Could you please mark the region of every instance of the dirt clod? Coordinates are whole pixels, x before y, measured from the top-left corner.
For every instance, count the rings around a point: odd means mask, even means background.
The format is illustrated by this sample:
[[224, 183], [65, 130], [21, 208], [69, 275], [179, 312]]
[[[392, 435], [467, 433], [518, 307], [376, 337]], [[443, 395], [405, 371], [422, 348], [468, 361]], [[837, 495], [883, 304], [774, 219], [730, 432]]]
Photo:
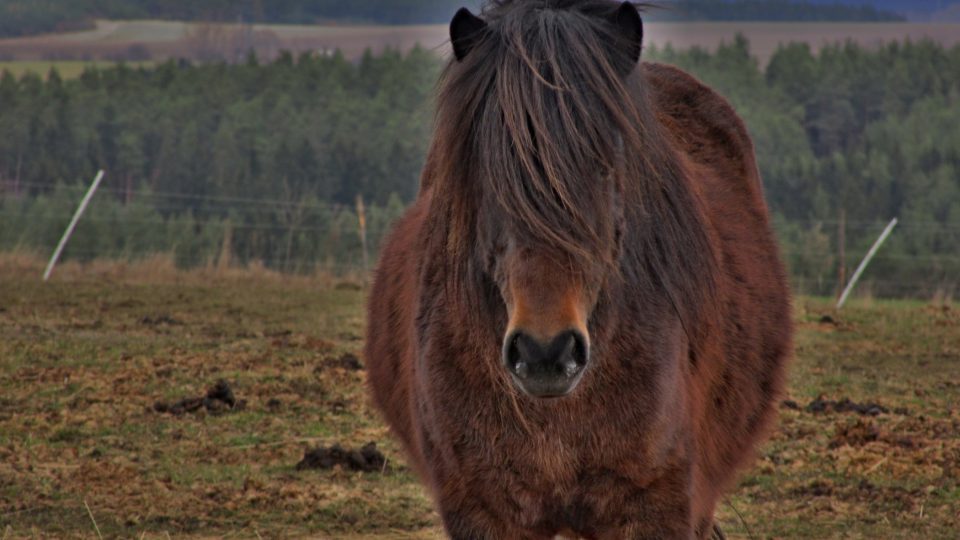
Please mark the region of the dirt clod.
[[843, 446], [859, 447], [871, 442], [877, 441], [880, 436], [880, 431], [869, 421], [865, 422], [860, 420], [851, 425], [837, 424], [834, 437], [829, 444], [829, 448], [833, 449]]
[[170, 403], [158, 401], [154, 405], [153, 410], [159, 413], [168, 413], [178, 416], [191, 412], [195, 412], [204, 409], [212, 414], [221, 414], [229, 410], [242, 409], [246, 402], [236, 399], [228, 383], [224, 380], [220, 380], [208, 390], [205, 396], [185, 398], [174, 403]]
[[139, 321], [140, 325], [151, 326], [165, 325], [172, 326], [183, 325], [182, 321], [174, 318], [167, 314], [162, 314], [154, 316], [144, 316]]
[[887, 408], [875, 402], [857, 403], [852, 401], [848, 398], [844, 398], [838, 401], [826, 400], [821, 396], [812, 401], [806, 406], [805, 411], [812, 413], [819, 413], [834, 412], [838, 413], [853, 412], [863, 415], [870, 416], [875, 416], [891, 412]]
[[338, 414], [342, 414], [349, 410], [348, 404], [345, 401], [341, 400], [337, 400], [330, 403], [330, 409], [333, 413]]
[[227, 382], [221, 379], [210, 389], [209, 389], [206, 397], [211, 400], [219, 400], [226, 404], [231, 408], [235, 407], [237, 402], [231, 388]]
[[359, 450], [353, 449], [345, 449], [338, 444], [328, 447], [322, 447], [307, 451], [302, 459], [296, 466], [296, 470], [315, 469], [331, 469], [338, 465], [355, 471], [378, 472], [383, 470], [386, 460], [384, 456], [376, 447], [376, 443], [370, 442]]
[[834, 486], [828, 481], [816, 480], [807, 485], [796, 488], [790, 491], [792, 494], [798, 496], [807, 496], [820, 497], [831, 496], [834, 492]]
[[324, 362], [324, 367], [337, 368], [344, 369], [350, 371], [359, 371], [364, 369], [364, 367], [357, 356], [351, 353], [346, 353], [338, 358], [327, 358]]

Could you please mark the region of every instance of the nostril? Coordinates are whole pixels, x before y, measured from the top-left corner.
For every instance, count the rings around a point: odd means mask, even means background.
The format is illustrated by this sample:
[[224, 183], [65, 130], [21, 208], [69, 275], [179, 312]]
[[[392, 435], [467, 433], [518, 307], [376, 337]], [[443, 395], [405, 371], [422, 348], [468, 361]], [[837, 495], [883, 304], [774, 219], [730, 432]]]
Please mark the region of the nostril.
[[506, 365], [512, 370], [521, 362], [518, 342], [519, 336], [518, 334], [514, 334], [508, 338], [504, 352], [504, 357]]
[[516, 375], [521, 378], [526, 378], [529, 374], [529, 368], [528, 363], [521, 361], [515, 365], [513, 369]]
[[504, 351], [504, 360], [507, 368], [519, 377], [526, 378], [529, 374], [531, 358], [529, 343], [525, 343], [530, 339], [520, 332], [517, 332], [510, 336], [507, 341]]
[[573, 332], [574, 342], [573, 348], [571, 355], [575, 362], [582, 367], [587, 363], [589, 354], [586, 341], [582, 335], [577, 332]]
[[543, 351], [537, 341], [520, 330], [508, 337], [503, 352], [505, 366], [518, 377], [525, 378], [529, 376], [535, 371], [541, 369], [543, 361]]
[[559, 353], [556, 357], [557, 360], [556, 365], [559, 371], [568, 376], [576, 375], [580, 368], [579, 362], [577, 362], [576, 357], [577, 341], [573, 335], [568, 333], [563, 336], [561, 343], [562, 347]]
[[573, 331], [569, 331], [562, 334], [555, 339], [551, 347], [551, 356], [554, 361], [557, 372], [569, 377], [577, 375], [586, 365], [588, 358], [588, 352], [585, 340], [579, 332]]

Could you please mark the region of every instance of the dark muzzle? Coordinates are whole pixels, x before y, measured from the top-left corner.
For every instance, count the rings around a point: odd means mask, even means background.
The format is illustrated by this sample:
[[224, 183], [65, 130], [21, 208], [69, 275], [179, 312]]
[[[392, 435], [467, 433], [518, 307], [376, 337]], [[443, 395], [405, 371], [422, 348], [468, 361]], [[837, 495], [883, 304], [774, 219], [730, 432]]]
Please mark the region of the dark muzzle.
[[569, 394], [579, 382], [589, 359], [589, 349], [586, 339], [580, 332], [570, 330], [557, 335], [548, 343], [544, 343], [521, 331], [515, 331], [505, 340], [503, 351], [503, 360], [505, 366], [518, 386], [529, 395], [542, 398], [563, 396]]

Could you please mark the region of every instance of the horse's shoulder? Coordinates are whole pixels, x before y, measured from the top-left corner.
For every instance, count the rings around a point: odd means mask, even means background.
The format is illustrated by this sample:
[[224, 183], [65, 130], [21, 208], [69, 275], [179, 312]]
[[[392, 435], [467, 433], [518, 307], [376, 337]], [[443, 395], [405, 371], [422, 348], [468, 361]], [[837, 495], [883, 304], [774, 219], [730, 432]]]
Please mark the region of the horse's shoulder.
[[756, 167], [753, 146], [745, 124], [729, 102], [717, 92], [691, 75], [676, 67], [655, 63], [643, 63], [643, 76], [659, 119], [672, 131], [675, 138], [695, 160], [713, 166], [736, 165], [742, 175], [754, 176]]
[[745, 124], [729, 102], [713, 89], [686, 72], [674, 66], [656, 63], [643, 63], [643, 72], [646, 82], [652, 93], [658, 112], [671, 116], [678, 120], [694, 120], [736, 136], [741, 144], [751, 144]]

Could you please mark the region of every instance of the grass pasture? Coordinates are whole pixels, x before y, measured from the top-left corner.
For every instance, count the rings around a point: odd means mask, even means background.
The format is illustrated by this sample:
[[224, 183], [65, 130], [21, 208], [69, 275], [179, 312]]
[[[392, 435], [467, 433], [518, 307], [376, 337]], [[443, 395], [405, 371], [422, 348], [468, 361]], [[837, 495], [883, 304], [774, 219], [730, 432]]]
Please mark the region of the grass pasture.
[[[262, 271], [175, 273], [156, 263], [121, 267], [64, 265], [49, 284], [40, 283], [41, 263], [0, 261], [0, 537], [92, 538], [100, 531], [104, 538], [266, 538], [311, 536], [334, 538], [437, 538], [440, 532], [430, 505], [365, 396], [363, 370], [349, 370], [339, 359], [362, 350], [364, 292], [351, 283], [319, 278], [285, 278]], [[837, 315], [825, 301], [797, 299], [798, 341], [788, 396], [798, 407], [783, 406], [780, 425], [719, 513], [719, 519], [731, 538], [956, 538], [960, 514], [960, 309], [920, 302], [857, 301]], [[388, 459], [384, 469], [372, 472], [295, 470], [306, 448], [335, 443], [356, 447], [374, 440]], [[220, 378], [229, 382], [242, 408], [177, 415], [155, 412], [154, 403], [201, 395]], [[876, 416], [806, 408], [820, 398], [882, 405]]]

